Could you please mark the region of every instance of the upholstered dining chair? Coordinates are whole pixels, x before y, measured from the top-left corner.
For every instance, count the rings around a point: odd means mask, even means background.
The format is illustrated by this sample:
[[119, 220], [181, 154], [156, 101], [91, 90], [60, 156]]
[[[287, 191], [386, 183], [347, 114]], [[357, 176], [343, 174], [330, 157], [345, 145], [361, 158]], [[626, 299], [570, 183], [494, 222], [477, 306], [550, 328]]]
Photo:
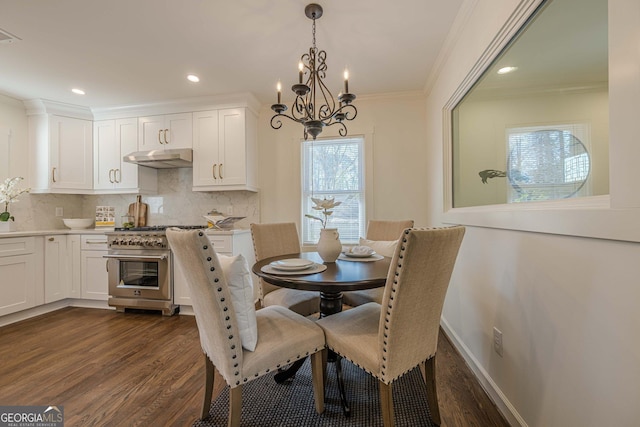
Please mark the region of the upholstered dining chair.
[[408, 228], [412, 228], [414, 225], [414, 221], [412, 220], [386, 221], [388, 220], [370, 220], [367, 225], [366, 238], [367, 240], [380, 241], [393, 241], [398, 239], [403, 231]]
[[450, 279], [465, 230], [462, 226], [445, 228], [421, 229], [409, 229], [405, 230], [395, 251], [385, 285], [382, 305], [372, 302], [321, 319], [316, 323], [325, 331], [326, 347], [352, 362], [378, 379], [381, 406], [384, 426], [394, 426], [393, 403], [391, 389], [393, 382], [418, 365], [426, 384], [426, 398], [434, 423], [441, 424], [436, 388], [436, 355], [441, 313]]
[[[286, 223], [266, 223], [258, 224], [254, 223], [250, 224], [256, 261], [275, 256], [290, 254], [298, 254], [301, 248], [297, 230], [295, 223], [290, 222]], [[260, 300], [263, 307], [278, 305], [286, 307], [295, 312], [305, 316], [319, 312], [319, 292], [283, 288], [267, 283], [260, 279]]]
[[[311, 355], [313, 388], [316, 412], [321, 413], [324, 409], [324, 387], [322, 357], [324, 346], [323, 331], [312, 321], [283, 307], [272, 306], [256, 311], [251, 289], [242, 289], [242, 284], [233, 288], [227, 278], [234, 272], [224, 270], [221, 262], [205, 234], [200, 230], [184, 230], [172, 228], [167, 231], [167, 237], [175, 257], [183, 269], [192, 301], [201, 344], [204, 353], [206, 380], [201, 418], [206, 418], [209, 413], [216, 370], [230, 388], [230, 397], [228, 426], [240, 426], [242, 399], [242, 386], [246, 383], [299, 359]], [[240, 329], [238, 319], [242, 317], [252, 318], [255, 331]], [[245, 282], [248, 288], [252, 287], [248, 267], [244, 267], [248, 276]], [[247, 344], [246, 338], [254, 337], [254, 342]], [[254, 351], [246, 350], [249, 345]], [[239, 294], [246, 296], [243, 301]]]
[[[388, 221], [386, 220], [370, 220], [367, 225], [366, 238], [361, 241], [362, 244], [373, 246], [372, 241], [385, 245], [387, 241], [391, 247], [391, 242], [397, 241], [404, 230], [414, 226], [414, 220], [408, 220]], [[353, 307], [372, 302], [382, 303], [383, 288], [375, 288], [366, 290], [345, 292], [343, 295], [343, 303]], [[381, 255], [388, 255], [384, 253]]]

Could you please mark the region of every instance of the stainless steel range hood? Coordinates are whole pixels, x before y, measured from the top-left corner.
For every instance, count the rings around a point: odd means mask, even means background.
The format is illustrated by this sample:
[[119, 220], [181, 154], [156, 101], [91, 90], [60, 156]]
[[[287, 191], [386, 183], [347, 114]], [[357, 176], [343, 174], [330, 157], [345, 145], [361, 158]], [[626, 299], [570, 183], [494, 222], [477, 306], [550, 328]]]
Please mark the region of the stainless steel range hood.
[[173, 149], [157, 150], [134, 152], [123, 157], [123, 161], [136, 164], [147, 167], [159, 169], [174, 168], [191, 168], [193, 155], [192, 149], [184, 148], [186, 149]]

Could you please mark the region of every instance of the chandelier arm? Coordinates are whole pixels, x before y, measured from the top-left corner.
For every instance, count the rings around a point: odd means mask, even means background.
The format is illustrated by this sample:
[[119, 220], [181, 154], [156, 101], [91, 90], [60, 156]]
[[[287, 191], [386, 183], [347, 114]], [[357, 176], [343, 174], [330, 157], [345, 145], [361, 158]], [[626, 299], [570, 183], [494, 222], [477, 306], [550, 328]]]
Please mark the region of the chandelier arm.
[[271, 118], [270, 123], [272, 128], [275, 129], [279, 129], [281, 128], [283, 124], [281, 120], [280, 121], [280, 117], [284, 117], [292, 121], [299, 123], [304, 123], [304, 120], [301, 120], [291, 116], [287, 114], [276, 114]]
[[336, 125], [338, 125], [340, 128], [338, 132], [340, 136], [344, 137], [347, 136], [348, 133], [347, 128], [345, 124], [341, 122], [333, 121], [335, 122], [329, 123], [328, 123], [324, 126], [328, 127]]
[[308, 109], [307, 103], [303, 97], [297, 96], [293, 103], [292, 102], [291, 114], [295, 120], [301, 123], [307, 120], [309, 120], [310, 116]]
[[338, 113], [344, 113], [344, 119], [350, 121], [356, 118], [358, 112], [356, 106], [350, 104], [348, 105], [344, 105], [339, 109], [335, 112]]
[[319, 83], [320, 92], [324, 101], [320, 108], [318, 112], [320, 120], [326, 120], [331, 118], [335, 114], [336, 110], [336, 105], [335, 100], [329, 89], [327, 87], [321, 79]]

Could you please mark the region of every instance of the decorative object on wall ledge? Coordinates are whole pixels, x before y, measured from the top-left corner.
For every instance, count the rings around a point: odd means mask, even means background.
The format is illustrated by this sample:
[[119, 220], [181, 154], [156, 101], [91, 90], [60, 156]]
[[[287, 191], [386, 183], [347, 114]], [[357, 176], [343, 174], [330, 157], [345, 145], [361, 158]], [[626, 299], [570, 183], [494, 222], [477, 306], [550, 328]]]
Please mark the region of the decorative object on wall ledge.
[[[12, 231], [12, 227], [11, 225], [15, 220], [14, 216], [11, 215], [9, 211], [9, 204], [18, 202], [18, 197], [22, 194], [30, 191], [29, 187], [21, 189], [15, 188], [18, 182], [25, 178], [22, 177], [7, 178], [0, 186], [0, 203], [4, 203], [4, 211], [0, 213], [0, 225], [2, 225], [3, 231]], [[8, 224], [1, 224], [3, 223], [10, 223]]]
[[482, 182], [482, 183], [487, 184], [487, 180], [492, 178], [501, 177], [506, 177], [506, 173], [505, 171], [501, 171], [488, 169], [489, 170], [483, 170], [478, 173], [481, 178]]
[[[340, 127], [339, 133], [342, 137], [347, 135], [347, 128], [343, 120], [353, 120], [357, 115], [357, 109], [352, 103], [356, 98], [355, 94], [349, 93], [348, 82], [348, 70], [344, 71], [344, 92], [338, 94], [338, 106], [333, 96], [323, 81], [326, 76], [326, 51], [316, 49], [316, 20], [322, 16], [323, 10], [320, 5], [312, 3], [305, 7], [305, 15], [313, 20], [312, 29], [312, 46], [307, 53], [303, 54], [299, 63], [299, 81], [291, 87], [296, 96], [291, 108], [291, 115], [282, 114], [287, 110], [287, 106], [281, 102], [281, 85], [278, 81], [277, 90], [277, 103], [272, 105], [271, 109], [277, 113], [271, 119], [271, 127], [279, 130], [282, 126], [281, 116], [304, 125], [304, 135], [305, 141], [310, 134], [314, 140], [322, 131], [324, 127], [336, 125]], [[305, 75], [307, 80], [303, 83]]]

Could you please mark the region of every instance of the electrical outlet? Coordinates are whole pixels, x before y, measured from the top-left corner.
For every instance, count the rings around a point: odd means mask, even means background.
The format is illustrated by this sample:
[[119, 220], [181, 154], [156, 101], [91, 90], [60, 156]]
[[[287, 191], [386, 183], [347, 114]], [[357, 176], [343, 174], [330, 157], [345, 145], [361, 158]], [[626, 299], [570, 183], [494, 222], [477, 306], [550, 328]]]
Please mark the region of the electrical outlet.
[[496, 353], [501, 357], [503, 356], [503, 339], [502, 332], [494, 326], [493, 331], [493, 346]]
[[58, 217], [62, 217], [64, 215], [63, 212], [63, 208], [61, 207], [56, 207], [55, 210], [55, 216]]
[[227, 211], [226, 212], [228, 216], [232, 216], [233, 214], [233, 208], [231, 205], [227, 207]]

